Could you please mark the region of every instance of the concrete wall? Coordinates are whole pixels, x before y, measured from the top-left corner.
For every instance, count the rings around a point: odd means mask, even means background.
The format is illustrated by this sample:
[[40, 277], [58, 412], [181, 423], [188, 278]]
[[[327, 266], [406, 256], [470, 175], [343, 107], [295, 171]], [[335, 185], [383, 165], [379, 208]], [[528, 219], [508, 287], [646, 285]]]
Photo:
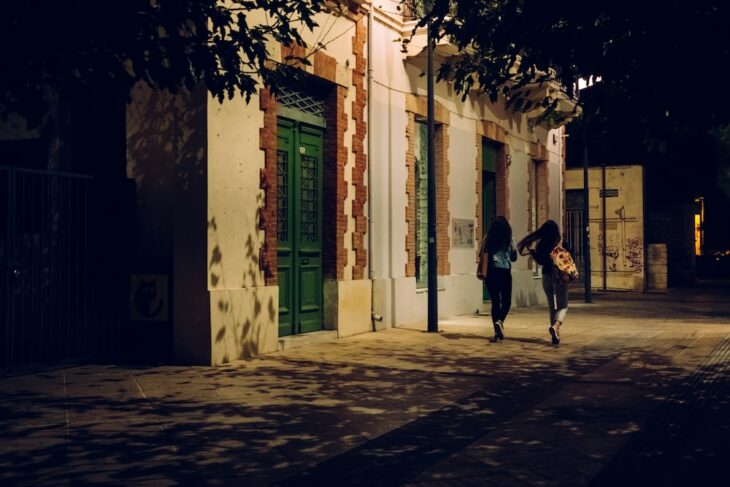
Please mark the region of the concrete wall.
[[[635, 290], [640, 291], [644, 289], [645, 263], [643, 184], [643, 168], [639, 166], [606, 167], [606, 189], [611, 190], [606, 193], [606, 288], [618, 290]], [[603, 201], [601, 197], [602, 179], [601, 168], [589, 168], [589, 194], [591, 246], [591, 271], [592, 286], [596, 289], [602, 288], [604, 275], [603, 252], [604, 245], [603, 228]], [[566, 190], [583, 189], [583, 169], [571, 169], [566, 172]]]
[[666, 244], [647, 244], [647, 289], [654, 290], [666, 290], [668, 286], [667, 246]]
[[137, 209], [137, 239], [135, 253], [138, 265], [151, 265], [171, 275], [172, 299], [173, 344], [175, 359], [187, 363], [211, 363], [210, 335], [210, 317], [206, 278], [206, 240], [202, 230], [206, 227], [207, 157], [206, 91], [202, 88], [176, 95], [152, 90], [144, 84], [139, 84], [132, 93], [132, 100], [127, 108], [127, 175], [135, 181]]

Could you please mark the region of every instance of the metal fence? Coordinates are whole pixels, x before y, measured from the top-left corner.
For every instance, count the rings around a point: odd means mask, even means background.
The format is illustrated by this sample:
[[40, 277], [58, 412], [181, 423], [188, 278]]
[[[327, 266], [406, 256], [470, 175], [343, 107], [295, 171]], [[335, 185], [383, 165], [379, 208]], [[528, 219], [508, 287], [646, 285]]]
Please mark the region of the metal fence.
[[2, 271], [0, 278], [0, 314], [3, 345], [0, 349], [0, 372], [17, 371], [81, 360], [93, 356], [97, 332], [91, 324], [90, 311], [92, 296], [89, 275], [89, 199], [92, 181], [90, 176], [0, 167], [0, 264]]
[[583, 240], [585, 220], [583, 210], [566, 210], [566, 225], [564, 235], [564, 243], [570, 250], [572, 254], [580, 275], [579, 282], [583, 282], [584, 276], [584, 257]]

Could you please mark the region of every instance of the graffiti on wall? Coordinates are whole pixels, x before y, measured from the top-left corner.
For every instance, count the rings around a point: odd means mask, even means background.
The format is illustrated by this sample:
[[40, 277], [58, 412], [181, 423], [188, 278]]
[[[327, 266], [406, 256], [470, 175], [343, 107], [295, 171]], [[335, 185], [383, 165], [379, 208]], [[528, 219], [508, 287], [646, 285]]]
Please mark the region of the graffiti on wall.
[[[605, 254], [606, 258], [606, 270], [614, 272], [628, 272], [639, 273], [643, 272], [644, 254], [639, 219], [635, 217], [627, 217], [625, 207], [622, 206], [614, 212], [615, 216], [606, 218], [606, 230], [605, 249], [603, 234], [600, 230], [597, 235], [599, 256]], [[592, 219], [592, 223], [598, 223], [600, 229], [601, 220]]]
[[639, 273], [643, 271], [643, 242], [641, 237], [634, 237], [632, 238], [628, 238], [626, 242], [626, 252], [625, 259], [630, 270]]

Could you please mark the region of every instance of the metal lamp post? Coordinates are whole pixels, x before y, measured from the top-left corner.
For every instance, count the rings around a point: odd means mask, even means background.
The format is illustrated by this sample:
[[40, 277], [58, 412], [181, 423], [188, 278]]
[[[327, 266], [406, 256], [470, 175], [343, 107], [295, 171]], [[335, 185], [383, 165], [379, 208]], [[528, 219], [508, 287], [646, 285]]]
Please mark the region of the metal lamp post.
[[[438, 301], [437, 266], [436, 184], [435, 130], [434, 73], [433, 69], [434, 39], [430, 20], [427, 25], [427, 143], [428, 147], [427, 160], [428, 174], [427, 195], [428, 217], [428, 277], [427, 281], [428, 299], [427, 328], [428, 332], [438, 332]], [[433, 1], [424, 1], [424, 7], [429, 13], [433, 5]]]

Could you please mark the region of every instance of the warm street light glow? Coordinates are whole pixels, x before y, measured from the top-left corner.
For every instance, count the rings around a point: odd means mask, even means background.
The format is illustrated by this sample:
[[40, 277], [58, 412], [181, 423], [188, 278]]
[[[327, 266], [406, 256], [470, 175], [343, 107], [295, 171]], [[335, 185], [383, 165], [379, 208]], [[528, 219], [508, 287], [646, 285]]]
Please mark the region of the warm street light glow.
[[695, 202], [699, 204], [699, 213], [695, 213], [694, 217], [695, 243], [695, 252], [696, 256], [701, 256], [702, 254], [704, 243], [704, 232], [703, 228], [704, 220], [704, 197], [699, 197], [695, 199]]

